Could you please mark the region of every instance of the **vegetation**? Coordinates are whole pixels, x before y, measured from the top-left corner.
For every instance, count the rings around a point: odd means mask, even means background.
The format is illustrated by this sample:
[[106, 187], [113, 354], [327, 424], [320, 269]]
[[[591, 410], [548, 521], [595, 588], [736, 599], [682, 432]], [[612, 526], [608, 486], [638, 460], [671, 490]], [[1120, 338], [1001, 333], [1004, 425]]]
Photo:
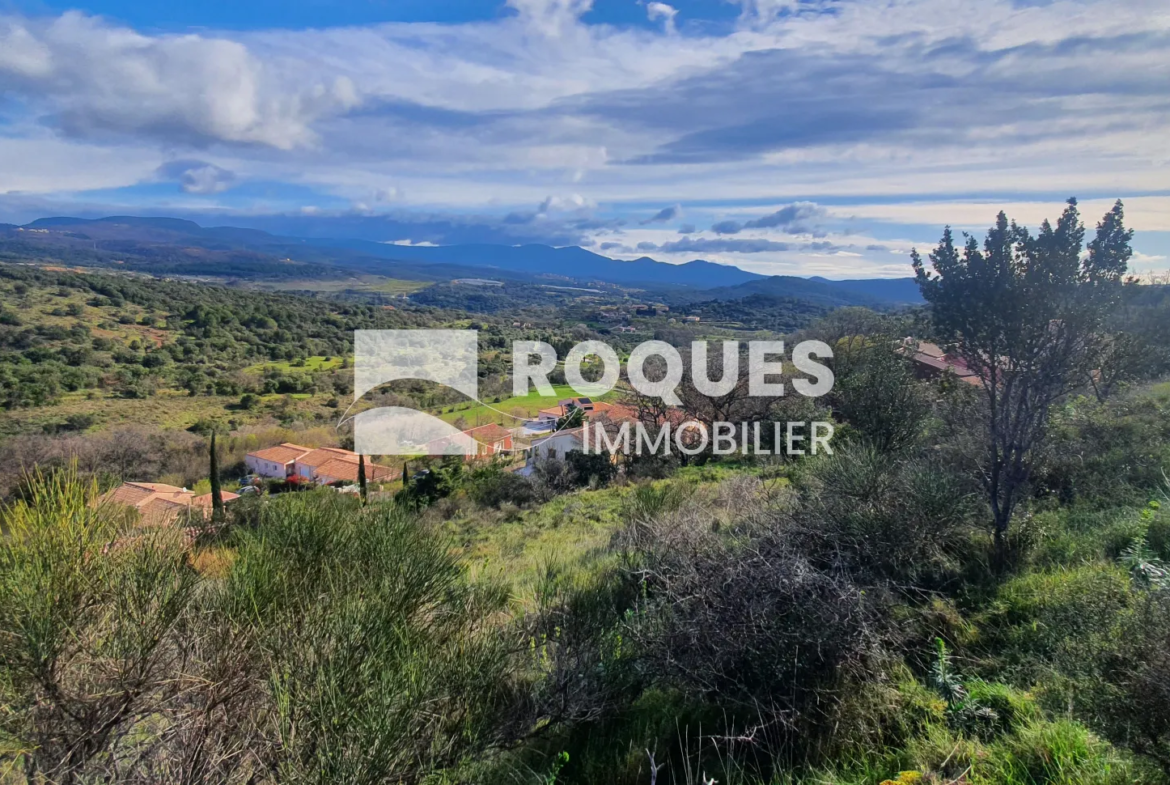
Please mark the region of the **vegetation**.
[[[358, 495], [284, 487], [226, 503], [213, 527], [192, 513], [171, 526], [148, 526], [101, 495], [120, 479], [167, 479], [211, 489], [238, 472], [245, 451], [280, 441], [336, 444], [332, 429], [233, 426], [209, 416], [191, 432], [77, 428], [7, 440], [4, 450], [41, 470], [10, 484], [0, 543], [0, 781], [40, 783], [491, 783], [657, 785], [1157, 785], [1170, 779], [1170, 384], [1153, 382], [1170, 338], [1141, 325], [1166, 323], [1170, 299], [1147, 287], [1105, 285], [1117, 307], [1078, 299], [1087, 274], [1073, 211], [1036, 239], [1002, 221], [983, 251], [975, 244], [943, 265], [929, 307], [913, 314], [835, 310], [802, 332], [834, 346], [835, 389], [823, 402], [760, 400], [738, 379], [707, 395], [688, 383], [679, 391], [687, 417], [767, 422], [832, 417], [838, 426], [831, 454], [622, 459], [576, 453], [520, 474], [502, 460], [412, 459], [392, 488], [372, 483]], [[1012, 403], [1043, 408], [1042, 423], [1021, 459], [1007, 525], [989, 503], [987, 477], [998, 459], [987, 390], [944, 375], [922, 379], [900, 342], [907, 334], [942, 341], [1013, 338], [986, 354], [1013, 369]], [[343, 376], [330, 326], [290, 354], [252, 345], [226, 316], [206, 336], [173, 304], [156, 310], [162, 344], [203, 341], [210, 359], [248, 378]], [[502, 341], [518, 333], [560, 344], [596, 334], [588, 325], [512, 328], [477, 316], [485, 378], [505, 375]], [[429, 310], [384, 312], [306, 299], [304, 318], [383, 324], [399, 319], [472, 325], [463, 315]], [[960, 288], [983, 286], [988, 266], [1006, 277], [983, 293], [993, 305], [1026, 289], [1036, 315], [1008, 309], [979, 328], [960, 313]], [[1, 281], [34, 303], [73, 283], [44, 284], [42, 270]], [[1120, 209], [1092, 254], [1124, 256]], [[467, 415], [431, 389], [379, 392], [426, 399], [447, 418]], [[626, 401], [651, 424], [663, 413], [651, 400]], [[145, 300], [187, 283], [141, 282]], [[696, 333], [660, 325], [659, 336], [684, 345]], [[286, 301], [249, 295], [257, 309]], [[1006, 269], [985, 262], [1011, 252]]]
[[981, 380], [986, 399], [986, 419], [989, 452], [984, 484], [994, 519], [997, 543], [1005, 544], [1009, 522], [1032, 469], [1032, 453], [1044, 437], [1049, 409], [1059, 399], [1084, 384], [1098, 355], [1092, 349], [1094, 337], [1120, 298], [1120, 288], [1131, 254], [1132, 230], [1125, 230], [1120, 200], [1098, 225], [1096, 236], [1083, 255], [1085, 231], [1073, 198], [1054, 228], [1046, 220], [1035, 237], [1000, 213], [995, 228], [989, 229], [981, 252], [976, 238], [969, 236], [961, 255], [955, 247], [949, 227], [930, 258], [935, 274], [930, 275], [916, 251], [912, 256], [915, 272], [939, 334], [956, 342], [956, 350]]

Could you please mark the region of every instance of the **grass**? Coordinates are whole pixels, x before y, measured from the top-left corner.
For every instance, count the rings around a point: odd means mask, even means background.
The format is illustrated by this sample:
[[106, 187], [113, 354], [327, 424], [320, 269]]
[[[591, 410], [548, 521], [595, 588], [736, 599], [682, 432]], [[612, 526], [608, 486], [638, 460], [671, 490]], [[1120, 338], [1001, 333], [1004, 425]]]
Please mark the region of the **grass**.
[[518, 608], [532, 607], [537, 586], [551, 578], [560, 584], [585, 584], [601, 575], [616, 556], [608, 548], [614, 534], [624, 523], [626, 513], [641, 489], [647, 485], [660, 492], [669, 488], [686, 489], [688, 505], [717, 505], [720, 485], [732, 476], [757, 473], [758, 467], [720, 465], [679, 469], [671, 478], [640, 485], [633, 484], [596, 490], [580, 490], [531, 509], [476, 510], [465, 504], [442, 523], [472, 577], [510, 584]]
[[[514, 418], [530, 419], [535, 417], [540, 409], [553, 407], [561, 400], [579, 395], [569, 385], [556, 385], [552, 396], [544, 396], [534, 391], [525, 396], [517, 396], [504, 399], [497, 403], [479, 404], [473, 401], [457, 405], [449, 411], [446, 407], [439, 415], [442, 420], [453, 423], [461, 417], [471, 426], [486, 424], [493, 422], [513, 426], [518, 424]], [[594, 400], [604, 400], [609, 396], [600, 396]]]
[[164, 429], [185, 430], [201, 420], [235, 421], [239, 425], [248, 425], [268, 420], [273, 414], [272, 407], [289, 398], [289, 410], [305, 421], [312, 421], [324, 412], [328, 422], [335, 422], [338, 413], [321, 405], [329, 396], [322, 394], [314, 396], [304, 393], [286, 395], [276, 394], [262, 397], [264, 406], [251, 410], [238, 409], [239, 396], [189, 396], [182, 390], [160, 390], [156, 395], [145, 399], [127, 399], [96, 391], [66, 394], [60, 402], [49, 406], [0, 412], [0, 437], [43, 432], [44, 426], [63, 422], [70, 415], [81, 414], [94, 416], [95, 420], [89, 431], [94, 432], [130, 425], [152, 426]]
[[343, 361], [340, 356], [327, 357], [318, 355], [304, 358], [303, 363], [295, 364], [291, 361], [272, 361], [254, 364], [245, 368], [245, 372], [252, 374], [261, 375], [268, 371], [275, 370], [285, 374], [292, 374], [334, 370], [341, 367]]

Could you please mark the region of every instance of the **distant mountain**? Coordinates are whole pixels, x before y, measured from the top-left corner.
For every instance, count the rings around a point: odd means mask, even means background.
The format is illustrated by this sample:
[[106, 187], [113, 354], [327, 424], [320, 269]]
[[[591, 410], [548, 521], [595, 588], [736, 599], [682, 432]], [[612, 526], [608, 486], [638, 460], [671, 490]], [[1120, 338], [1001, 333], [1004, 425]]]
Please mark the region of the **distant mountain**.
[[678, 265], [656, 261], [648, 257], [628, 261], [612, 259], [575, 246], [559, 248], [542, 245], [509, 246], [497, 245], [409, 246], [356, 240], [304, 240], [304, 243], [325, 247], [341, 247], [392, 260], [455, 264], [503, 269], [532, 274], [565, 276], [584, 281], [593, 280], [629, 285], [661, 285], [703, 288], [730, 286], [765, 277], [732, 266], [697, 260]]
[[[120, 253], [144, 249], [156, 254], [161, 246], [193, 246], [219, 252], [236, 251], [269, 255], [292, 263], [317, 264], [396, 277], [418, 276], [421, 265], [452, 265], [464, 268], [484, 268], [533, 276], [552, 276], [588, 282], [592, 280], [624, 285], [708, 288], [730, 286], [764, 277], [735, 267], [698, 260], [679, 265], [661, 262], [645, 257], [632, 261], [615, 260], [578, 247], [557, 248], [541, 245], [510, 246], [496, 245], [408, 246], [362, 240], [282, 237], [258, 230], [229, 227], [204, 227], [183, 219], [116, 216], [98, 219], [84, 219], [61, 217], [39, 219], [22, 228], [38, 231], [21, 239], [43, 242], [88, 241], [94, 250], [108, 249]], [[423, 273], [424, 281], [434, 277]]]
[[876, 296], [855, 291], [848, 287], [837, 286], [835, 282], [788, 276], [773, 276], [729, 287], [722, 287], [700, 292], [678, 292], [674, 298], [678, 303], [740, 300], [755, 296], [761, 296], [776, 300], [799, 300], [830, 308], [849, 306], [861, 306], [879, 309], [892, 307], [900, 303]]
[[650, 289], [674, 303], [743, 299], [755, 295], [784, 299], [799, 299], [825, 307], [859, 305], [878, 308], [922, 302], [913, 279], [831, 281], [827, 279], [758, 275], [732, 266], [698, 260], [676, 265], [644, 257], [632, 261], [616, 260], [579, 247], [523, 246], [472, 244], [445, 246], [409, 246], [358, 239], [286, 237], [255, 229], [225, 226], [208, 228], [188, 220], [164, 217], [114, 216], [96, 219], [57, 217], [39, 219], [21, 228], [0, 224], [0, 259], [50, 254], [70, 264], [112, 266], [156, 274], [248, 279], [340, 278], [360, 272], [410, 280], [442, 281], [460, 277], [490, 277], [519, 282], [546, 283], [551, 279], [615, 284]]
[[924, 302], [917, 284], [914, 278], [881, 279], [864, 279], [842, 280], [836, 281], [814, 276], [807, 280], [829, 284], [865, 296], [869, 296], [888, 302], [907, 304], [919, 304]]

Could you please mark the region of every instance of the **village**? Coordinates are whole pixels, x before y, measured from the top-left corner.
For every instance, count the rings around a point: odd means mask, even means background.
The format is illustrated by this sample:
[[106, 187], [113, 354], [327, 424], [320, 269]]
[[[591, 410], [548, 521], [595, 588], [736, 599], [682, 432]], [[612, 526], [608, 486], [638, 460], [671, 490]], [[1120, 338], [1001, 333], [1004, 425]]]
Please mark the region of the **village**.
[[[409, 463], [448, 455], [453, 438], [423, 444], [415, 456], [403, 456], [396, 466], [385, 465], [392, 457], [363, 455], [342, 447], [313, 447], [287, 442], [248, 452], [243, 460], [246, 470], [234, 491], [221, 490], [222, 501], [227, 506], [244, 497], [272, 491], [329, 488], [341, 493], [358, 493], [363, 471], [365, 482], [375, 487], [397, 483], [403, 487], [419, 476], [425, 476], [426, 468], [412, 474]], [[462, 430], [460, 434], [474, 440], [476, 453], [462, 456], [467, 463], [497, 460], [509, 471], [524, 476], [531, 474], [538, 462], [550, 460], [564, 461], [569, 453], [583, 450], [587, 426], [606, 427], [637, 419], [637, 412], [629, 406], [579, 397], [561, 399], [555, 406], [538, 410], [536, 417], [510, 429], [494, 422]], [[142, 524], [155, 526], [210, 516], [213, 509], [212, 493], [197, 494], [185, 488], [157, 482], [125, 482], [102, 496], [100, 502], [122, 505], [135, 509]]]
[[[287, 442], [248, 452], [244, 461], [247, 473], [240, 477], [235, 491], [222, 490], [222, 501], [226, 506], [245, 496], [262, 493], [268, 489], [330, 488], [340, 493], [359, 493], [360, 473], [364, 471], [366, 482], [376, 487], [398, 482], [404, 488], [413, 478], [408, 468], [411, 461], [450, 455], [455, 439], [448, 438], [421, 445], [418, 455], [405, 457], [396, 465], [386, 465], [390, 457], [362, 455], [340, 447], [313, 447]], [[465, 462], [500, 461], [507, 471], [528, 477], [540, 461], [565, 461], [568, 453], [587, 450], [588, 427], [608, 428], [638, 421], [638, 412], [630, 406], [579, 396], [560, 399], [556, 405], [538, 410], [535, 417], [511, 428], [492, 422], [459, 431], [475, 443], [475, 455], [464, 455]], [[161, 525], [192, 516], [207, 517], [212, 513], [213, 496], [162, 483], [126, 482], [104, 495], [103, 501], [135, 508], [142, 524]], [[955, 354], [935, 344], [906, 337], [896, 349], [910, 360], [917, 378], [934, 379], [947, 375], [965, 384], [979, 385], [982, 379]], [[677, 415], [666, 417], [677, 426], [682, 419]]]

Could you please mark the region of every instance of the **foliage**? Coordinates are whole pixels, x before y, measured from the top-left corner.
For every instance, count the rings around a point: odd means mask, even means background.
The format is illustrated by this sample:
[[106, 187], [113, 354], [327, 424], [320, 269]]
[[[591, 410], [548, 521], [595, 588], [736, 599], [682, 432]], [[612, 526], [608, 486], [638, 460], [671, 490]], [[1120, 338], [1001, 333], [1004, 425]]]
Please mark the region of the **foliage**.
[[1083, 382], [1094, 357], [1089, 347], [1109, 308], [1119, 300], [1121, 281], [1130, 257], [1132, 232], [1124, 228], [1121, 201], [1102, 219], [1086, 256], [1082, 257], [1084, 233], [1075, 200], [1071, 200], [1054, 228], [1046, 220], [1035, 237], [1000, 213], [995, 226], [987, 232], [982, 251], [976, 239], [970, 235], [961, 253], [955, 246], [949, 226], [930, 260], [934, 273], [930, 273], [915, 250], [912, 257], [918, 283], [931, 308], [935, 328], [946, 341], [958, 341], [957, 351], [982, 381], [986, 396], [988, 447], [984, 484], [994, 518], [997, 544], [1005, 546], [1008, 526], [1032, 469], [1033, 451], [1043, 440], [1048, 411], [1055, 402]]
[[834, 372], [836, 379], [831, 396], [833, 408], [861, 437], [883, 453], [898, 451], [914, 446], [921, 436], [931, 411], [931, 403], [925, 385], [917, 381], [907, 359], [896, 351], [893, 340], [880, 336], [842, 339], [834, 349]]
[[195, 595], [195, 575], [187, 564], [179, 533], [172, 530], [140, 530], [128, 535], [125, 511], [108, 505], [94, 505], [95, 488], [78, 481], [75, 474], [61, 473], [36, 482], [31, 500], [19, 501], [5, 512], [4, 523], [9, 534], [0, 550], [0, 743], [7, 755], [19, 755], [27, 778], [71, 782], [81, 773], [104, 771], [116, 777], [126, 756], [133, 759], [138, 742], [130, 731], [172, 705], [186, 687], [182, 675], [185, 650], [182, 626]]

